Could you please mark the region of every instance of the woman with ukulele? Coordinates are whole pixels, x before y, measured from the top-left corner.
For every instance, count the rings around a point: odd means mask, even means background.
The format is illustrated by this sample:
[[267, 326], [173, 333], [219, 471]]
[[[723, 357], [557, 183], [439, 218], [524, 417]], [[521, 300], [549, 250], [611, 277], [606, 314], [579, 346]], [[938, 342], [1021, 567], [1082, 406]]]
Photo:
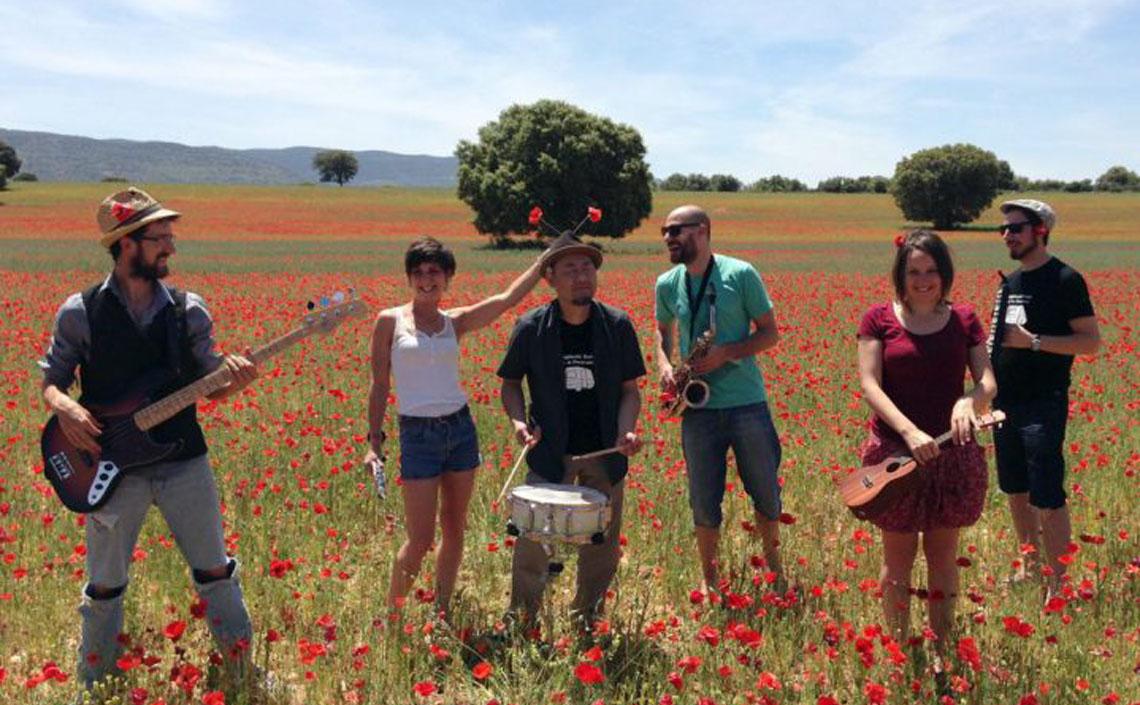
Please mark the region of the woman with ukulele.
[[[930, 621], [940, 655], [949, 645], [958, 586], [957, 543], [959, 529], [974, 524], [981, 514], [987, 486], [987, 467], [981, 447], [972, 440], [978, 414], [985, 410], [997, 389], [988, 358], [983, 327], [971, 307], [951, 303], [948, 299], [954, 275], [952, 259], [944, 241], [932, 231], [916, 230], [898, 238], [892, 276], [895, 293], [894, 301], [870, 307], [858, 327], [858, 368], [863, 395], [874, 414], [869, 425], [871, 435], [862, 448], [863, 466], [875, 465], [893, 456], [910, 456], [919, 462], [913, 490], [870, 520], [882, 530], [883, 554], [881, 585], [885, 622], [901, 645], [908, 639], [911, 573], [921, 536], [927, 565]], [[953, 444], [941, 449], [933, 438], [951, 429]], [[964, 395], [964, 371], [968, 367], [975, 385], [969, 394]]]
[[462, 557], [468, 505], [474, 486], [474, 471], [481, 463], [475, 426], [459, 381], [460, 338], [488, 325], [519, 302], [541, 278], [538, 259], [502, 292], [465, 307], [442, 310], [439, 305], [457, 268], [453, 253], [436, 239], [424, 236], [411, 244], [405, 255], [405, 269], [412, 302], [382, 311], [376, 321], [371, 343], [372, 380], [368, 403], [369, 449], [364, 461], [383, 485], [383, 425], [392, 377], [398, 393], [400, 448], [400, 475], [403, 492], [406, 539], [394, 558], [387, 601], [390, 611], [401, 608], [410, 587], [434, 541], [437, 513], [443, 534], [437, 551], [435, 603], [440, 613], [446, 616]]

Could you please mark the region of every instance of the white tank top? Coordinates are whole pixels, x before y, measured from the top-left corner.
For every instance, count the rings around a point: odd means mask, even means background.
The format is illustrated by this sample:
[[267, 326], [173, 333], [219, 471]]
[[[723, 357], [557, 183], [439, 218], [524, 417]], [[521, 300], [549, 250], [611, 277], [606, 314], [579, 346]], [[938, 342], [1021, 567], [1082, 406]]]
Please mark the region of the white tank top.
[[460, 387], [458, 377], [459, 347], [451, 317], [443, 313], [444, 325], [441, 331], [433, 335], [416, 330], [410, 305], [400, 308], [397, 316], [391, 350], [391, 365], [397, 393], [399, 415], [421, 417], [438, 417], [454, 413], [465, 406], [468, 400]]

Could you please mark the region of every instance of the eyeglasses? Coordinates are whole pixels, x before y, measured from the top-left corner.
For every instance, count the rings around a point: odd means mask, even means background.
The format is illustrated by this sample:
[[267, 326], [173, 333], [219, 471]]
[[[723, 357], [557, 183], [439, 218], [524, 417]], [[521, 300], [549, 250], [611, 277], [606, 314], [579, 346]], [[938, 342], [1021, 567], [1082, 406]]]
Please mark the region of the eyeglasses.
[[661, 227], [661, 233], [663, 237], [675, 237], [679, 236], [684, 228], [702, 225], [700, 221], [689, 222], [673, 224]]
[[132, 238], [138, 241], [163, 242], [165, 243], [175, 244], [176, 240], [176, 236], [172, 234], [166, 234], [168, 235], [156, 236], [139, 235]]
[[1003, 234], [1008, 231], [1016, 235], [1020, 234], [1025, 227], [1030, 227], [1033, 225], [1028, 221], [1021, 221], [1023, 222], [1007, 223], [998, 226], [997, 230], [999, 234]]

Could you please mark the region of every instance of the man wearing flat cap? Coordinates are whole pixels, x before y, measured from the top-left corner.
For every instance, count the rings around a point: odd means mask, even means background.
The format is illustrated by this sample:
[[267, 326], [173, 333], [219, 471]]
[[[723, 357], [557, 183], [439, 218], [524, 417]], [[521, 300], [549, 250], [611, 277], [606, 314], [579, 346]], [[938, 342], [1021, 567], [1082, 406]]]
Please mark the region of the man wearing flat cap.
[[1019, 268], [1003, 280], [997, 296], [990, 348], [999, 389], [994, 404], [1008, 415], [1003, 426], [995, 431], [995, 446], [1000, 488], [1007, 494], [1019, 544], [1033, 547], [1023, 555], [1019, 576], [1037, 567], [1042, 543], [1047, 563], [1039, 568], [1045, 577], [1048, 599], [1062, 588], [1071, 529], [1064, 485], [1063, 447], [1068, 413], [1068, 391], [1074, 355], [1094, 354], [1100, 346], [1099, 330], [1086, 283], [1080, 273], [1048, 252], [1049, 239], [1058, 219], [1050, 204], [1034, 199], [1016, 199], [1000, 204], [1004, 219], [1000, 232], [1010, 257], [1019, 263]]
[[[156, 400], [223, 366], [229, 371], [231, 382], [211, 397], [218, 400], [241, 390], [255, 378], [257, 369], [246, 357], [216, 353], [209, 314], [200, 296], [167, 286], [161, 281], [169, 274], [169, 260], [176, 252], [174, 226], [181, 214], [165, 207], [144, 191], [132, 187], [106, 198], [98, 208], [99, 243], [110, 253], [114, 267], [103, 281], [69, 297], [56, 314], [51, 344], [41, 362], [44, 398], [57, 418], [62, 432], [72, 445], [99, 458], [103, 426], [88, 406], [110, 403], [150, 379], [149, 396]], [[245, 664], [252, 630], [236, 572], [237, 562], [226, 554], [219, 498], [193, 404], [149, 431], [155, 442], [176, 444], [177, 450], [160, 462], [135, 468], [125, 475], [109, 499], [85, 523], [87, 582], [82, 591], [78, 679], [86, 689], [114, 671], [122, 648], [123, 606], [132, 554], [150, 505], [157, 504], [192, 572], [195, 587], [206, 608], [206, 621], [229, 665]], [[68, 394], [79, 370], [83, 383], [78, 401]]]
[[[609, 498], [612, 515], [601, 544], [580, 547], [576, 590], [571, 614], [589, 629], [601, 611], [607, 591], [618, 566], [623, 493], [629, 457], [642, 447], [635, 427], [641, 403], [637, 380], [646, 373], [636, 333], [627, 312], [596, 301], [597, 271], [603, 262], [601, 252], [565, 233], [554, 241], [541, 260], [543, 275], [556, 294], [556, 299], [521, 316], [513, 331], [508, 349], [497, 373], [502, 379], [501, 398], [519, 442], [529, 446], [527, 484], [543, 483], [578, 484], [598, 490]], [[542, 545], [520, 536], [514, 548], [510, 611], [532, 626], [538, 615], [548, 571], [548, 557]], [[615, 447], [615, 452], [586, 460], [573, 461], [569, 457]], [[529, 393], [529, 414], [524, 396], [523, 379]]]

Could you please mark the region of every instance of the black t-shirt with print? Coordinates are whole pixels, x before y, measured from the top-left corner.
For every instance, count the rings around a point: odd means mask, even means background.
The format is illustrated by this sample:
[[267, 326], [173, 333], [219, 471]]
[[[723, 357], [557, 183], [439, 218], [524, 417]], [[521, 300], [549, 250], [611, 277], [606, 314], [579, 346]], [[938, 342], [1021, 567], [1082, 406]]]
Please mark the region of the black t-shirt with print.
[[[1078, 272], [1055, 257], [1042, 266], [1030, 271], [1018, 270], [1007, 277], [1008, 296], [1005, 315], [1005, 323], [1019, 323], [1032, 333], [1041, 336], [1062, 336], [1074, 333], [1068, 321], [1095, 315], [1086, 283]], [[999, 398], [1005, 400], [1020, 400], [1038, 398], [1069, 387], [1073, 356], [1026, 349], [1001, 348], [994, 359]], [[999, 322], [994, 320], [991, 326], [991, 339], [999, 331]], [[994, 314], [1000, 306], [1000, 288]]]
[[603, 449], [598, 414], [598, 395], [596, 386], [595, 361], [591, 322], [588, 318], [583, 324], [571, 325], [564, 321], [561, 330], [562, 355], [567, 404], [569, 432], [566, 453], [571, 454], [581, 454]]

